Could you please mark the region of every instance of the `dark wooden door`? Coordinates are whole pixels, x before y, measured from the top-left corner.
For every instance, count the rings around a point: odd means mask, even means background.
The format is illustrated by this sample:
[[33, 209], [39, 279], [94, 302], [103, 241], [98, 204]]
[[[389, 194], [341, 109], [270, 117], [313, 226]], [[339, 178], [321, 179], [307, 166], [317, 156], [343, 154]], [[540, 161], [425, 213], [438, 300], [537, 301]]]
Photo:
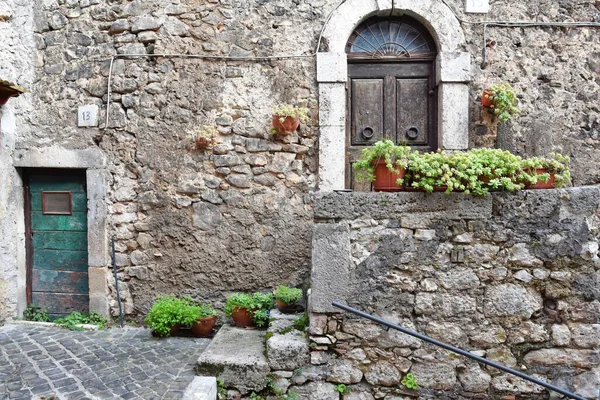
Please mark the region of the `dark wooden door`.
[[422, 150], [431, 150], [437, 148], [435, 125], [436, 90], [434, 76], [433, 62], [429, 60], [424, 61], [385, 63], [361, 63], [349, 64], [348, 110], [347, 161], [346, 181], [347, 187], [357, 190], [369, 190], [370, 184], [356, 182], [351, 167], [352, 163], [359, 157], [363, 148], [383, 139], [389, 139], [398, 144], [406, 144]]
[[60, 174], [38, 173], [29, 173], [26, 194], [28, 206], [28, 268], [27, 285], [28, 301], [47, 309], [53, 318], [67, 314], [73, 311], [88, 311], [89, 303], [87, 238], [87, 200], [85, 182], [85, 175], [69, 173]]

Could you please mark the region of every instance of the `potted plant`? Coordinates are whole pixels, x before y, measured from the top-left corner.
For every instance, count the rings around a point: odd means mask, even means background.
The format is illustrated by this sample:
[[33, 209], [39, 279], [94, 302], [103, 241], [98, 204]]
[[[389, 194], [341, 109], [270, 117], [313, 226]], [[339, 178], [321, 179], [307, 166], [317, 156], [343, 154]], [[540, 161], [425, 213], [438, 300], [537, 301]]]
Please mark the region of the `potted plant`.
[[404, 184], [404, 178], [409, 156], [412, 152], [408, 146], [401, 145], [397, 145], [389, 139], [385, 139], [377, 142], [363, 150], [359, 159], [353, 164], [353, 168], [357, 173], [358, 180], [366, 180], [373, 183], [373, 190], [378, 191], [401, 191]]
[[212, 306], [204, 304], [197, 305], [197, 319], [192, 323], [191, 328], [192, 333], [197, 337], [209, 337], [217, 321], [217, 312]]
[[216, 126], [212, 125], [203, 125], [188, 137], [195, 145], [196, 149], [208, 149], [213, 148], [216, 143], [216, 139], [218, 132]]
[[241, 293], [234, 293], [227, 297], [225, 307], [225, 313], [228, 317], [232, 317], [236, 326], [241, 327], [255, 326], [262, 327], [267, 324], [269, 317], [269, 312], [274, 303], [272, 294], [265, 294], [257, 292], [253, 294]]
[[515, 91], [508, 83], [502, 82], [493, 85], [483, 91], [481, 99], [483, 106], [490, 109], [498, 116], [501, 121], [509, 121], [513, 116], [521, 113], [520, 109], [517, 108], [517, 99]]
[[307, 123], [309, 119], [308, 114], [308, 108], [299, 107], [283, 103], [285, 104], [278, 104], [273, 107], [272, 126], [272, 131], [274, 134], [285, 135], [289, 135], [296, 131], [301, 123]]
[[302, 289], [296, 288], [291, 288], [280, 284], [274, 293], [275, 298], [278, 309], [283, 312], [293, 312], [301, 310], [302, 308], [297, 302], [303, 297], [303, 293]]
[[569, 166], [570, 158], [557, 153], [551, 153], [549, 158], [539, 157], [533, 157], [523, 160], [519, 177], [520, 181], [525, 183], [526, 188], [533, 189], [541, 189], [560, 188], [569, 184], [571, 180], [570, 170]]
[[187, 326], [191, 326], [198, 317], [197, 311], [191, 305], [189, 299], [180, 299], [171, 294], [157, 297], [144, 321], [149, 325], [154, 335], [160, 337], [166, 337], [177, 333], [181, 325]]
[[453, 178], [452, 171], [452, 160], [450, 156], [438, 150], [437, 152], [425, 153], [414, 153], [409, 156], [408, 165], [408, 173], [406, 174], [407, 190], [422, 190], [430, 193], [434, 191], [443, 191], [448, 193], [465, 189], [464, 183]]

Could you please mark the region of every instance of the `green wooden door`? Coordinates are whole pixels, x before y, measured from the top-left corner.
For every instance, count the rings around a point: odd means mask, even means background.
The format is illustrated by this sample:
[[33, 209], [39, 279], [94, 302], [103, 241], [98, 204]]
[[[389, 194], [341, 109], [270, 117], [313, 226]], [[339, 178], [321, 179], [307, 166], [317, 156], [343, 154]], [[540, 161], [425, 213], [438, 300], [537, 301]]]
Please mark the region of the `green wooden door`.
[[30, 211], [29, 226], [30, 236], [29, 245], [28, 292], [29, 301], [47, 309], [53, 318], [75, 311], [88, 311], [89, 302], [87, 236], [87, 200], [84, 175], [63, 175], [29, 174], [29, 206]]

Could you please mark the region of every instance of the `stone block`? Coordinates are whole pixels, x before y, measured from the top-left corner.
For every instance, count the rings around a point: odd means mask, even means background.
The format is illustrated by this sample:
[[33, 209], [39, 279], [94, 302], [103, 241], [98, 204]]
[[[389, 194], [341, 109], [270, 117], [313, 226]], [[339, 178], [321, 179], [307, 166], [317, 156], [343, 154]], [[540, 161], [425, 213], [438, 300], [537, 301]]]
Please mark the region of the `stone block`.
[[469, 86], [461, 83], [441, 83], [439, 87], [439, 103], [438, 107], [439, 129], [439, 140], [440, 148], [447, 150], [464, 150], [468, 149], [469, 109]]
[[217, 400], [217, 382], [215, 377], [195, 377], [191, 383], [187, 387], [183, 395], [183, 400]]
[[351, 262], [350, 239], [350, 227], [346, 224], [316, 224], [313, 228], [312, 253], [312, 267], [311, 282], [310, 311], [318, 313], [341, 312], [341, 310], [336, 308], [331, 305], [333, 301], [344, 302], [349, 294], [350, 286], [350, 268]]
[[105, 200], [107, 191], [106, 186], [106, 172], [102, 169], [88, 169], [86, 172], [87, 194], [88, 200], [88, 263], [90, 267], [104, 267], [111, 263], [108, 253], [108, 240], [106, 223], [107, 213], [107, 208]]
[[471, 78], [471, 57], [470, 53], [464, 52], [442, 52], [438, 54], [436, 61], [436, 77], [437, 83], [463, 83], [470, 82]]
[[363, 372], [353, 364], [351, 362], [344, 360], [338, 360], [332, 364], [331, 372], [327, 378], [327, 381], [337, 383], [341, 383], [347, 385], [357, 383], [361, 381], [363, 377]]
[[540, 294], [531, 289], [527, 289], [513, 284], [505, 284], [497, 286], [488, 286], [486, 289], [484, 305], [484, 312], [487, 317], [496, 317], [507, 316], [514, 317], [519, 316], [525, 319], [529, 319], [534, 312], [542, 308], [542, 299]]
[[89, 292], [89, 307], [90, 311], [94, 311], [106, 316], [110, 315], [109, 314], [108, 291], [107, 277], [109, 273], [109, 269], [105, 267], [90, 267], [88, 270]]
[[340, 125], [338, 126], [321, 126], [319, 138], [319, 191], [326, 192], [345, 188], [345, 162], [344, 157], [339, 156], [345, 154], [345, 126]]
[[266, 342], [267, 356], [270, 367], [275, 370], [285, 370], [292, 371], [308, 363], [310, 359], [309, 352], [309, 347], [307, 341], [302, 333], [293, 329], [291, 332], [284, 334], [275, 334]]
[[339, 400], [339, 393], [334, 390], [334, 386], [332, 383], [320, 382], [311, 382], [305, 385], [292, 387], [288, 390], [295, 392], [298, 396], [298, 400]]
[[[335, 82], [341, 82], [345, 83], [347, 79], [347, 53], [318, 52], [317, 55], [317, 82], [323, 83], [324, 82], [330, 83]], [[343, 95], [341, 99], [345, 98]]]
[[82, 169], [89, 168], [103, 168], [106, 164], [106, 155], [100, 150], [95, 148], [91, 148], [80, 150], [74, 150], [57, 147], [44, 147], [36, 149], [23, 149], [15, 150], [13, 157], [14, 166], [28, 168], [78, 168]]
[[319, 97], [320, 101], [319, 108], [319, 123], [321, 127], [326, 126], [345, 126], [346, 110], [346, 102], [339, 99], [345, 99], [346, 93], [346, 89], [344, 84], [334, 83], [319, 84]]
[[596, 350], [555, 349], [541, 349], [529, 352], [524, 358], [524, 363], [532, 365], [540, 365], [551, 366], [555, 365], [564, 366], [569, 366], [588, 369], [600, 365], [600, 351]]
[[456, 373], [454, 365], [437, 362], [435, 363], [417, 363], [413, 364], [411, 371], [414, 375], [420, 387], [439, 390], [447, 390], [452, 388], [456, 382]]
[[218, 376], [224, 381], [226, 388], [234, 388], [244, 394], [254, 391], [258, 392], [264, 389], [266, 385], [266, 377], [270, 372], [270, 368], [264, 353], [265, 331], [257, 330], [246, 330], [225, 325], [220, 330], [199, 358], [196, 369], [199, 374], [207, 376]]

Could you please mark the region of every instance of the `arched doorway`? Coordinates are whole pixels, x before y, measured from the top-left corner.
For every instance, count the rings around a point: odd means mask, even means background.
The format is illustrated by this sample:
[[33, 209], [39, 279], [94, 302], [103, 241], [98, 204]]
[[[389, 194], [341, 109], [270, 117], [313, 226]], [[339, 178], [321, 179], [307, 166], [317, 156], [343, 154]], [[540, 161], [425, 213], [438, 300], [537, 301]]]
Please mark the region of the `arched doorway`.
[[398, 144], [403, 143], [422, 150], [437, 150], [437, 90], [435, 68], [435, 61], [439, 50], [435, 41], [427, 28], [413, 18], [405, 15], [396, 17], [371, 17], [357, 27], [349, 38], [346, 48], [348, 63], [346, 159], [346, 187], [356, 189], [368, 189], [368, 185], [356, 182], [351, 166], [359, 156], [363, 148], [383, 139], [389, 139]]

